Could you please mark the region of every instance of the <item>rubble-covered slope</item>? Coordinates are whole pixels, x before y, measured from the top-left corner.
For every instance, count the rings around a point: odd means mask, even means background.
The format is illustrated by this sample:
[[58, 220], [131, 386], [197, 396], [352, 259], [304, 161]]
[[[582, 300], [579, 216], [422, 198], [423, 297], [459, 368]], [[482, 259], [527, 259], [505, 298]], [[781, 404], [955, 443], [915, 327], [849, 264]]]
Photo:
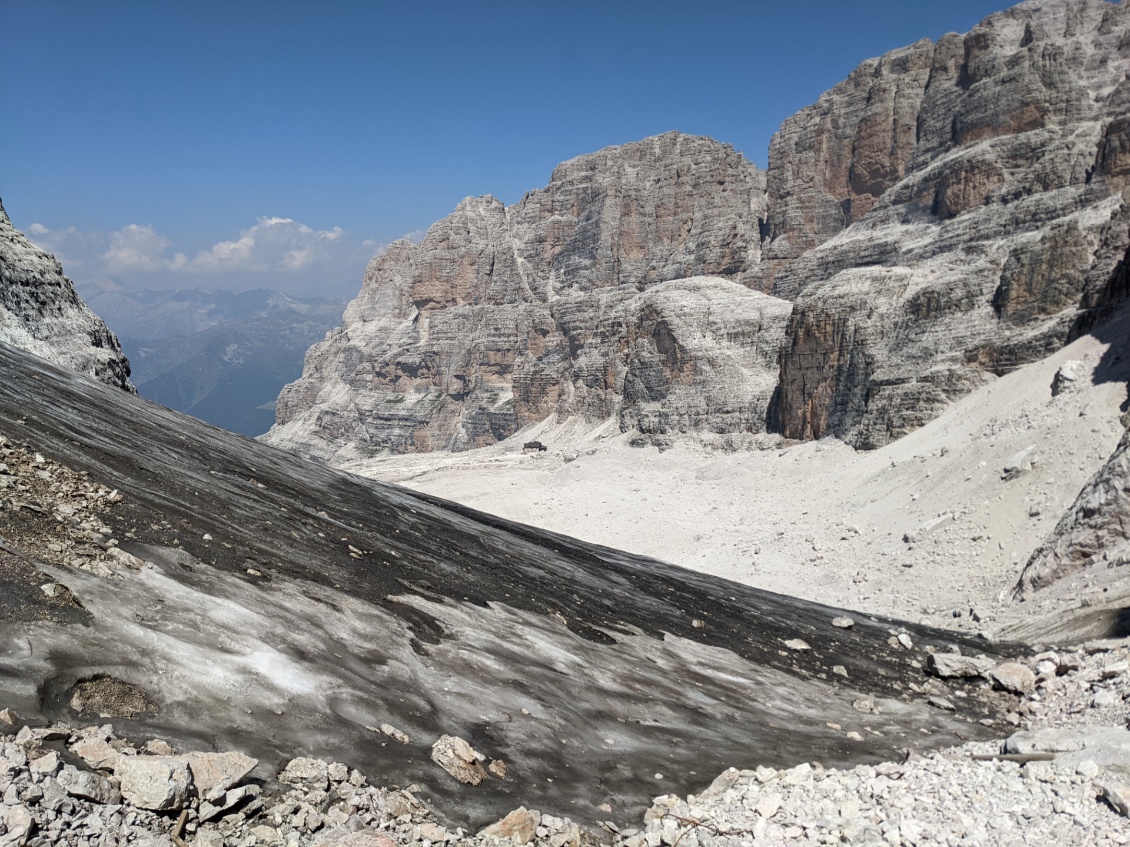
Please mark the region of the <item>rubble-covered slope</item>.
[[38, 248], [13, 226], [5, 210], [0, 204], [0, 340], [16, 345], [48, 360], [90, 375], [123, 389], [134, 391], [129, 379], [130, 366], [115, 336], [106, 326], [79, 298], [70, 279], [64, 276], [61, 265], [54, 257]]
[[[842, 612], [526, 527], [422, 495], [353, 477], [246, 438], [235, 436], [0, 344], [0, 452], [6, 473], [0, 470], [0, 701], [31, 721], [107, 713], [120, 734], [156, 736], [191, 749], [236, 749], [259, 760], [264, 778], [295, 754], [337, 759], [402, 787], [416, 782], [460, 819], [483, 823], [521, 804], [589, 824], [609, 818], [601, 805], [634, 815], [660, 790], [687, 790], [724, 769], [816, 759], [828, 765], [878, 761], [900, 749], [943, 745], [999, 727], [1001, 703], [978, 684], [956, 679], [928, 683], [924, 668], [931, 650], [1002, 656], [1008, 645], [859, 614], [845, 626]], [[507, 767], [476, 786], [463, 786], [432, 761], [431, 746], [443, 735], [460, 736]], [[958, 706], [953, 712], [928, 705], [926, 696], [948, 696]], [[384, 723], [407, 735], [407, 745], [378, 730]]]

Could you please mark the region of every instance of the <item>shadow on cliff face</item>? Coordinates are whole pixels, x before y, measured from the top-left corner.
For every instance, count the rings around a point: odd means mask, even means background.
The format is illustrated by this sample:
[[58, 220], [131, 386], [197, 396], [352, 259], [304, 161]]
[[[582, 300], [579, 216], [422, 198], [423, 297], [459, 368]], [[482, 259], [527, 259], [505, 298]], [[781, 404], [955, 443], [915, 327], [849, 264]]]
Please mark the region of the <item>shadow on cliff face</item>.
[[[1126, 547], [1130, 533], [1125, 527], [1130, 524], [1130, 476], [1126, 459], [1130, 452], [1130, 386], [1127, 382], [1127, 359], [1130, 355], [1130, 248], [1116, 247], [1126, 250], [1109, 277], [1083, 294], [1082, 308], [1069, 333], [1067, 343], [1088, 335], [1107, 345], [1091, 376], [1092, 384], [1127, 383], [1128, 395], [1121, 405], [1126, 431], [1102, 468], [1082, 488], [1072, 505], [1065, 511], [1053, 531], [1029, 559], [1013, 594], [1017, 598], [1028, 592], [1048, 589], [1059, 581], [1081, 574], [1098, 575], [1109, 583], [1108, 588], [1125, 597], [1129, 590], [1121, 586], [1130, 581], [1115, 570], [1129, 561]], [[1105, 608], [1075, 614], [1080, 627], [1087, 625], [1104, 630], [1108, 637], [1130, 636], [1130, 607], [1119, 607], [1116, 602]], [[1062, 368], [1056, 377], [1057, 384], [1064, 372]], [[1122, 246], [1128, 240], [1123, 233]]]
[[[1094, 371], [1093, 380], [1095, 384], [1114, 381], [1123, 381], [1124, 369], [1119, 366], [1125, 356], [1130, 355], [1130, 270], [1130, 246], [1127, 246], [1123, 255], [1108, 278], [1101, 285], [1084, 292], [1080, 304], [1081, 310], [1070, 331], [1066, 343], [1070, 343], [1088, 334], [1109, 345]], [[1126, 411], [1130, 402], [1129, 398], [1121, 410]]]

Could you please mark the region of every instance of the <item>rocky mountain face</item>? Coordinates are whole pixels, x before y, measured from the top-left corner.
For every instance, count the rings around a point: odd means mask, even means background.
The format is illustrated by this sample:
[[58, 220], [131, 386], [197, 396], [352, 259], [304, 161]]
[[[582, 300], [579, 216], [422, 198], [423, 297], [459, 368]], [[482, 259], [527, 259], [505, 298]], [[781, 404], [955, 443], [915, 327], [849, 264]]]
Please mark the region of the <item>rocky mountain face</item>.
[[1034, 0], [988, 18], [969, 33], [914, 44], [862, 64], [849, 78], [787, 121], [771, 141], [768, 173], [762, 173], [725, 145], [673, 133], [571, 160], [557, 168], [548, 186], [508, 208], [493, 198], [468, 199], [418, 245], [398, 243], [373, 262], [340, 330], [309, 352], [304, 377], [281, 393], [272, 441], [324, 458], [347, 459], [382, 451], [460, 449], [490, 443], [550, 414], [609, 418], [653, 441], [690, 431], [711, 436], [767, 430], [792, 438], [839, 437], [860, 448], [877, 447], [927, 422], [957, 396], [1064, 345], [1082, 309], [1094, 306], [1127, 246], [1130, 223], [1124, 192], [1130, 180], [1130, 5], [1093, 1]]
[[308, 352], [304, 377], [281, 393], [271, 441], [324, 457], [475, 447], [508, 437], [520, 427], [555, 413], [600, 418], [619, 415], [623, 427], [658, 433], [713, 428], [728, 432], [762, 428], [775, 379], [777, 352], [790, 305], [748, 287], [756, 277], [765, 204], [765, 175], [730, 148], [708, 139], [671, 133], [565, 162], [554, 171], [549, 185], [508, 208], [492, 197], [467, 198], [451, 216], [433, 226], [419, 245], [400, 241], [370, 263], [360, 295], [346, 310], [343, 327]]
[[71, 280], [64, 275], [60, 264], [54, 257], [38, 248], [13, 226], [6, 212], [0, 203], [0, 339], [48, 360], [76, 370], [128, 391], [134, 390], [130, 380], [130, 366], [114, 334], [79, 298]]
[[792, 438], [840, 437], [859, 447], [876, 447], [920, 425], [956, 396], [1063, 345], [1088, 292], [1104, 287], [1127, 246], [1128, 124], [1130, 117], [1130, 5], [1093, 2], [1029, 2], [988, 18], [968, 34], [913, 45], [861, 66], [850, 78], [784, 124], [770, 147], [768, 240], [763, 247], [763, 288], [794, 303], [781, 356], [780, 389], [769, 418], [770, 428]]

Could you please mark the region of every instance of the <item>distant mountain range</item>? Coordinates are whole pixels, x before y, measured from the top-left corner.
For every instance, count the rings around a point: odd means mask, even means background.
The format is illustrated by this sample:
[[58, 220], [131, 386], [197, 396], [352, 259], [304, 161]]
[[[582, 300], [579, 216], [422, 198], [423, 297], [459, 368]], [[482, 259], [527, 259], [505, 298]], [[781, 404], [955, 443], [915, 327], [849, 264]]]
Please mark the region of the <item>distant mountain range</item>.
[[266, 288], [243, 292], [189, 290], [133, 292], [111, 284], [81, 287], [84, 298], [117, 334], [132, 367], [133, 380], [144, 397], [235, 432], [253, 436], [266, 432], [275, 421], [274, 401], [282, 387], [301, 375], [305, 351], [341, 321], [344, 303], [323, 298], [296, 298]]

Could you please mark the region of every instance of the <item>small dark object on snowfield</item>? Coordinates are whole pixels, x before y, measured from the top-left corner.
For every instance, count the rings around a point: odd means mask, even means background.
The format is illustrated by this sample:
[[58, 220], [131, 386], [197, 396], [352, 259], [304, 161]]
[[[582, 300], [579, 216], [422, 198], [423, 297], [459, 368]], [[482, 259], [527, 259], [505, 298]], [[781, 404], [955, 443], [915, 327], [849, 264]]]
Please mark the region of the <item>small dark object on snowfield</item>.
[[523, 449], [524, 451], [535, 450], [543, 452], [547, 451], [547, 446], [538, 441], [524, 442]]

